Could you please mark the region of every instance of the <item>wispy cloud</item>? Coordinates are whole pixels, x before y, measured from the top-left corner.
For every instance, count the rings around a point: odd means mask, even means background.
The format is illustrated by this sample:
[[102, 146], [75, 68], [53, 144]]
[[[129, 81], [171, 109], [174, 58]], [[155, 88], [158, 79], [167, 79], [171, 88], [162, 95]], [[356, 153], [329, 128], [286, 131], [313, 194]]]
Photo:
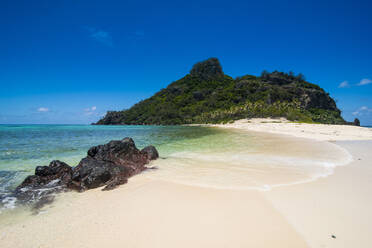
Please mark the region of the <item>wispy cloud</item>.
[[356, 85], [360, 86], [367, 85], [372, 83], [372, 80], [366, 78], [364, 79], [363, 79]]
[[350, 85], [348, 81], [344, 81], [340, 83], [338, 87], [339, 88], [345, 88], [350, 87]]
[[94, 114], [97, 108], [96, 106], [91, 106], [93, 107], [85, 108], [84, 110], [85, 114], [84, 112], [85, 115], [90, 115]]
[[359, 108], [355, 111], [351, 113], [355, 116], [360, 116], [372, 113], [372, 108], [368, 108], [367, 106], [363, 106]]
[[49, 112], [49, 108], [44, 107], [40, 107], [36, 110], [39, 112]]
[[112, 37], [111, 34], [103, 30], [91, 27], [84, 27], [84, 29], [88, 31], [91, 38], [96, 41], [107, 46], [108, 46], [112, 47], [113, 45]]
[[86, 108], [83, 110], [87, 112], [91, 111], [94, 111], [98, 108], [95, 106], [91, 106], [93, 107]]
[[348, 81], [344, 81], [339, 84], [338, 88], [348, 88], [354, 86], [362, 86], [370, 84], [372, 84], [372, 80], [367, 78], [362, 79], [359, 83], [354, 84], [350, 84]]

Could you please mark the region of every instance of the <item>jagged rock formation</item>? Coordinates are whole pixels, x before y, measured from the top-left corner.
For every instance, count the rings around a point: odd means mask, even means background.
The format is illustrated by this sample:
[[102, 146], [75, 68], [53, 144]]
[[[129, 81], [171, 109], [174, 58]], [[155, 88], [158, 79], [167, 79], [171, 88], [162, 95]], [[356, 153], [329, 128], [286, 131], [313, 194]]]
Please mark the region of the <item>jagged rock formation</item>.
[[145, 165], [159, 157], [157, 150], [154, 146], [148, 146], [141, 150], [137, 149], [134, 142], [131, 138], [125, 138], [122, 140], [113, 140], [106, 144], [92, 147], [88, 151], [86, 157], [82, 159], [78, 165], [74, 168], [63, 162], [57, 160], [53, 161], [47, 166], [38, 166], [35, 170], [35, 175], [28, 176], [16, 189], [14, 195], [22, 202], [49, 201], [52, 194], [58, 192], [71, 189], [80, 191], [105, 186], [104, 190], [112, 189], [121, 184], [126, 183], [128, 178], [146, 169]]
[[81, 160], [81, 162], [74, 168], [72, 176], [72, 186], [80, 190], [84, 190], [99, 187], [104, 185], [108, 188], [113, 188], [118, 185], [126, 182], [129, 177], [139, 173], [145, 169], [145, 166], [150, 160], [158, 158], [153, 156], [146, 151], [150, 148], [146, 148], [141, 151], [136, 148], [134, 141], [130, 138], [126, 138], [120, 141], [111, 141], [105, 145], [101, 145], [90, 148], [87, 152], [88, 156]]
[[264, 71], [260, 77], [248, 75], [234, 79], [223, 73], [222, 68], [217, 58], [212, 58], [195, 64], [188, 75], [181, 79], [172, 83], [166, 88], [161, 90], [149, 98], [136, 104], [128, 110], [118, 111], [109, 111], [106, 116], [96, 123], [100, 125], [130, 124], [156, 124], [167, 125], [201, 123], [216, 123], [245, 118], [260, 117], [285, 117], [291, 120], [310, 122], [314, 122], [338, 124], [345, 124], [340, 111], [337, 107], [335, 101], [320, 87], [305, 80], [302, 74], [297, 75], [275, 71], [271, 73]]

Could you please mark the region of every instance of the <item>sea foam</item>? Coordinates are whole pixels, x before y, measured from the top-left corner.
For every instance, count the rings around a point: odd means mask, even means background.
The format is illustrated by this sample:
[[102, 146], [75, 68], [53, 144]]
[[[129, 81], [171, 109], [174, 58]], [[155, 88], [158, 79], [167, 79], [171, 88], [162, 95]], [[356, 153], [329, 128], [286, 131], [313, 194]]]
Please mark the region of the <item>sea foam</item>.
[[[260, 140], [258, 148], [251, 141], [253, 137], [247, 137], [247, 140], [240, 139], [238, 143], [225, 143], [226, 149], [217, 146], [199, 150], [195, 149], [174, 152], [169, 154], [165, 159], [157, 161], [152, 164], [159, 169], [147, 174], [150, 178], [164, 180], [187, 185], [220, 189], [243, 190], [254, 190], [267, 191], [277, 187], [287, 186], [311, 182], [332, 175], [337, 167], [345, 165], [349, 163], [353, 160], [351, 155], [347, 150], [329, 142], [315, 142], [303, 139], [299, 140], [294, 138], [287, 139], [283, 137], [269, 137], [263, 136], [259, 139], [253, 138], [254, 141]], [[298, 144], [302, 144], [303, 149], [299, 153]], [[243, 145], [247, 143], [251, 146], [248, 149]], [[284, 148], [280, 144], [286, 144]]]

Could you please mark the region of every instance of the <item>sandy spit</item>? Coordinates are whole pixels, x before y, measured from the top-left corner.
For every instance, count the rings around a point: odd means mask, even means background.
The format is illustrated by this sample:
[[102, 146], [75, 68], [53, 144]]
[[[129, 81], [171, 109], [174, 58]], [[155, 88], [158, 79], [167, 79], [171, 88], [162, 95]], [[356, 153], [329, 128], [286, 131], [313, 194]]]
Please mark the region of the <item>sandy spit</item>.
[[[187, 247], [255, 247], [277, 248], [326, 247], [351, 247], [366, 248], [371, 247], [370, 234], [372, 230], [372, 163], [372, 141], [355, 141], [358, 140], [372, 140], [372, 129], [348, 126], [292, 123], [285, 120], [267, 119], [240, 120], [232, 124], [214, 126], [226, 128], [237, 128], [241, 130], [281, 134], [317, 140], [333, 141], [349, 151], [355, 160], [349, 165], [337, 167], [333, 175], [313, 182], [276, 188], [269, 191], [215, 189], [184, 185], [148, 178], [145, 173], [131, 178], [129, 183], [111, 191], [91, 190], [84, 193], [66, 193], [59, 196], [56, 202], [46, 208], [38, 215], [29, 214], [23, 218], [11, 220], [5, 225], [0, 225], [0, 248], [33, 247], [90, 247], [162, 248]], [[354, 140], [340, 142], [338, 140]]]
[[306, 138], [325, 141], [356, 140], [372, 140], [372, 128], [359, 127], [355, 126], [345, 125], [312, 124], [291, 122], [283, 118], [278, 119], [264, 118], [254, 118], [252, 119], [244, 119], [228, 124], [206, 125], [209, 126], [215, 126], [225, 128], [232, 128], [250, 131], [281, 134], [295, 136], [295, 137]]

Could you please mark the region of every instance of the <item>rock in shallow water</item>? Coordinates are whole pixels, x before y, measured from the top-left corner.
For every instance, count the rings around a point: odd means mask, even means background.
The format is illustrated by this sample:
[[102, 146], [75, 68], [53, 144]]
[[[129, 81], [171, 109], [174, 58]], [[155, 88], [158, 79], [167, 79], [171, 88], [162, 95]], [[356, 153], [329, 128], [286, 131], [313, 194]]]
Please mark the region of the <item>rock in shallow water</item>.
[[159, 156], [158, 152], [154, 146], [150, 145], [151, 146], [148, 146], [142, 149], [141, 152], [147, 154], [147, 158], [150, 160], [154, 160], [158, 158]]
[[41, 196], [50, 194], [68, 189], [83, 191], [89, 189], [105, 186], [104, 190], [109, 190], [127, 182], [128, 178], [146, 169], [145, 165], [151, 161], [158, 158], [158, 152], [154, 146], [149, 146], [141, 150], [137, 149], [132, 138], [125, 138], [122, 140], [113, 140], [106, 144], [92, 147], [88, 150], [86, 157], [82, 159], [78, 165], [73, 168], [65, 163], [57, 160], [53, 161], [47, 166], [38, 166], [35, 170], [35, 175], [29, 176], [15, 189], [15, 195], [23, 201], [35, 201], [39, 200]]
[[119, 176], [127, 178], [131, 176], [131, 170], [126, 166], [115, 164], [109, 161], [97, 160], [88, 156], [88, 157], [82, 159], [78, 166], [74, 170], [72, 178], [72, 187], [79, 190], [83, 190], [90, 189], [106, 185], [110, 181]]
[[31, 190], [32, 189], [36, 189], [41, 187], [46, 186], [51, 184], [51, 182], [55, 182], [54, 184], [61, 186], [68, 186], [71, 180], [72, 172], [72, 167], [65, 163], [58, 160], [54, 160], [47, 166], [37, 166], [35, 169], [35, 175], [28, 176], [22, 183], [22, 184], [17, 187], [16, 191], [23, 189], [24, 192], [27, 189]]

